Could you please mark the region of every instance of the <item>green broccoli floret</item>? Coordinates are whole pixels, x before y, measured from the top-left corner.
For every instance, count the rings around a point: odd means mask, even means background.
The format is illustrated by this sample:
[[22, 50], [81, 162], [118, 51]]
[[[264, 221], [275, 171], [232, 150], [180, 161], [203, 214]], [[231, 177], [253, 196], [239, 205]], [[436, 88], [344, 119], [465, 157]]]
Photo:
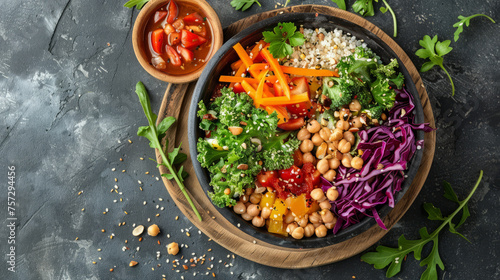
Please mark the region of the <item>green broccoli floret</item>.
[[404, 77], [402, 73], [399, 73], [395, 70], [398, 66], [398, 62], [394, 58], [390, 63], [386, 65], [380, 64], [376, 69], [371, 72], [376, 78], [376, 80], [370, 84], [371, 91], [375, 102], [389, 110], [394, 106], [396, 93], [392, 87], [402, 88], [404, 81]]
[[[293, 155], [294, 151], [299, 148], [300, 142], [295, 135], [290, 133], [291, 132], [286, 132], [272, 137], [268, 139], [262, 143], [262, 147], [263, 151], [259, 154], [259, 158], [263, 160], [264, 166], [267, 170], [278, 170], [287, 169], [291, 167], [294, 162]], [[288, 141], [284, 142], [286, 138], [289, 138]]]
[[323, 78], [323, 82], [322, 93], [326, 96], [331, 100], [331, 108], [339, 108], [350, 103], [352, 99], [353, 95], [359, 91], [359, 83], [358, 83], [347, 77], [340, 76], [342, 77], [327, 77]]
[[381, 115], [384, 111], [384, 106], [378, 105], [367, 108], [365, 108], [360, 112], [365, 114], [371, 119], [380, 119]]
[[360, 103], [362, 107], [362, 108], [366, 108], [370, 106], [371, 102], [373, 101], [373, 97], [371, 93], [367, 90], [369, 89], [364, 88], [364, 90], [357, 93], [356, 98]]

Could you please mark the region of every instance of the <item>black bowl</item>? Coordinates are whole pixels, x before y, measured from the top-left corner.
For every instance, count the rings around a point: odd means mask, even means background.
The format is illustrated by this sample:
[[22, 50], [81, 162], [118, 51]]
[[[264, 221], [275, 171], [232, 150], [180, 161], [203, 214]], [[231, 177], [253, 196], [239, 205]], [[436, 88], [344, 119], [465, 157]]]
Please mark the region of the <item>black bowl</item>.
[[[212, 93], [218, 81], [219, 74], [228, 72], [230, 64], [238, 59], [236, 53], [232, 47], [238, 42], [244, 47], [253, 44], [262, 38], [262, 31], [270, 30], [280, 22], [293, 22], [297, 25], [302, 25], [306, 28], [325, 28], [328, 32], [337, 28], [362, 40], [382, 59], [384, 63], [388, 63], [392, 58], [397, 58], [400, 66], [400, 70], [405, 76], [407, 90], [413, 97], [416, 109], [415, 123], [421, 123], [425, 120], [418, 92], [408, 71], [396, 54], [384, 41], [368, 30], [347, 20], [328, 15], [311, 13], [287, 13], [261, 21], [247, 28], [230, 39], [224, 44], [207, 64], [196, 85], [190, 107], [188, 123], [188, 136], [192, 162], [198, 179], [204, 191], [213, 191], [209, 184], [210, 178], [207, 170], [203, 169], [197, 159], [197, 150], [196, 145], [199, 137], [204, 137], [204, 133], [199, 127], [199, 119], [196, 115], [198, 108], [198, 103], [201, 99], [207, 104]], [[320, 248], [347, 240], [365, 231], [377, 223], [371, 218], [365, 217], [358, 223], [340, 231], [335, 236], [330, 232], [327, 236], [322, 238], [314, 237], [298, 240], [288, 237], [269, 233], [266, 228], [258, 228], [243, 219], [229, 208], [215, 208], [228, 220], [235, 225], [240, 223], [240, 229], [246, 233], [270, 244], [293, 248]], [[400, 192], [395, 195], [395, 203], [399, 200], [409, 188], [414, 177], [418, 170], [423, 153], [422, 149], [417, 151], [408, 165], [407, 176]], [[384, 204], [378, 211], [382, 219], [393, 209]], [[419, 129], [416, 133], [416, 139], [421, 141], [424, 137], [424, 132]]]

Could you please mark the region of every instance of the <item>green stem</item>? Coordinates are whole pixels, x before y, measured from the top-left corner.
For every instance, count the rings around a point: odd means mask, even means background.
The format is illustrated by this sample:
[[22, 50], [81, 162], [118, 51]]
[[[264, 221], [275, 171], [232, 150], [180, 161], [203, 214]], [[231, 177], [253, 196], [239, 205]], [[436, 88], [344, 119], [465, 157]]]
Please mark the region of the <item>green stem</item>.
[[469, 18], [471, 19], [475, 17], [482, 16], [487, 18], [494, 23], [496, 23], [492, 18], [486, 15], [482, 14], [475, 14], [477, 15], [473, 15], [473, 16]]
[[452, 88], [452, 95], [453, 97], [455, 93], [455, 89], [453, 81], [447, 70], [446, 70], [442, 64], [440, 65], [439, 65], [444, 71], [448, 77], [450, 81]]
[[382, 0], [383, 2], [384, 3], [391, 14], [393, 19], [394, 28], [394, 32], [393, 37], [396, 37], [397, 35], [397, 23], [396, 16], [394, 12], [390, 6], [386, 1], [387, 0]]
[[256, 2], [259, 6], [260, 8], [261, 6], [261, 5], [257, 0]]

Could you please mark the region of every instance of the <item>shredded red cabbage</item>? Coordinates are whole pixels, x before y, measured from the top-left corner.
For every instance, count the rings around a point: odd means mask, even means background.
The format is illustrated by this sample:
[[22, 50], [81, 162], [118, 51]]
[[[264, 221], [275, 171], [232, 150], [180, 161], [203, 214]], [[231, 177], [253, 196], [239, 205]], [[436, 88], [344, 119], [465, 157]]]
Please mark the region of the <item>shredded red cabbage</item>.
[[[365, 164], [361, 170], [340, 166], [337, 171], [337, 176], [334, 183], [339, 192], [339, 198], [332, 203], [332, 209], [336, 214], [338, 219], [333, 231], [335, 233], [361, 221], [366, 216], [374, 218], [381, 228], [387, 229], [380, 217], [376, 209], [378, 205], [386, 204], [393, 208], [395, 203], [394, 198], [395, 194], [400, 191], [405, 177], [405, 171], [409, 162], [417, 149], [423, 149], [423, 140], [416, 141], [414, 130], [421, 130], [428, 132], [434, 130], [426, 123], [414, 124], [414, 104], [411, 96], [405, 89], [396, 90], [397, 94], [394, 107], [389, 112], [388, 120], [383, 124], [358, 133], [361, 140], [357, 148], [363, 150], [362, 158]], [[325, 192], [334, 185], [322, 177], [322, 188]]]

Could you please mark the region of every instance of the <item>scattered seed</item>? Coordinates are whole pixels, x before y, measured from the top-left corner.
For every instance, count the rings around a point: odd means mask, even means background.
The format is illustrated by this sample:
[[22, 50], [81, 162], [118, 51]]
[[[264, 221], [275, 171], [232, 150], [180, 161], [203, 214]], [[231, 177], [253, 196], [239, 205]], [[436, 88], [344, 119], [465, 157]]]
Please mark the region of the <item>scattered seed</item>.
[[136, 266], [138, 263], [139, 262], [134, 261], [130, 261], [129, 266], [132, 267]]
[[144, 230], [144, 226], [140, 225], [136, 227], [135, 227], [132, 233], [134, 236], [138, 236], [142, 234]]

